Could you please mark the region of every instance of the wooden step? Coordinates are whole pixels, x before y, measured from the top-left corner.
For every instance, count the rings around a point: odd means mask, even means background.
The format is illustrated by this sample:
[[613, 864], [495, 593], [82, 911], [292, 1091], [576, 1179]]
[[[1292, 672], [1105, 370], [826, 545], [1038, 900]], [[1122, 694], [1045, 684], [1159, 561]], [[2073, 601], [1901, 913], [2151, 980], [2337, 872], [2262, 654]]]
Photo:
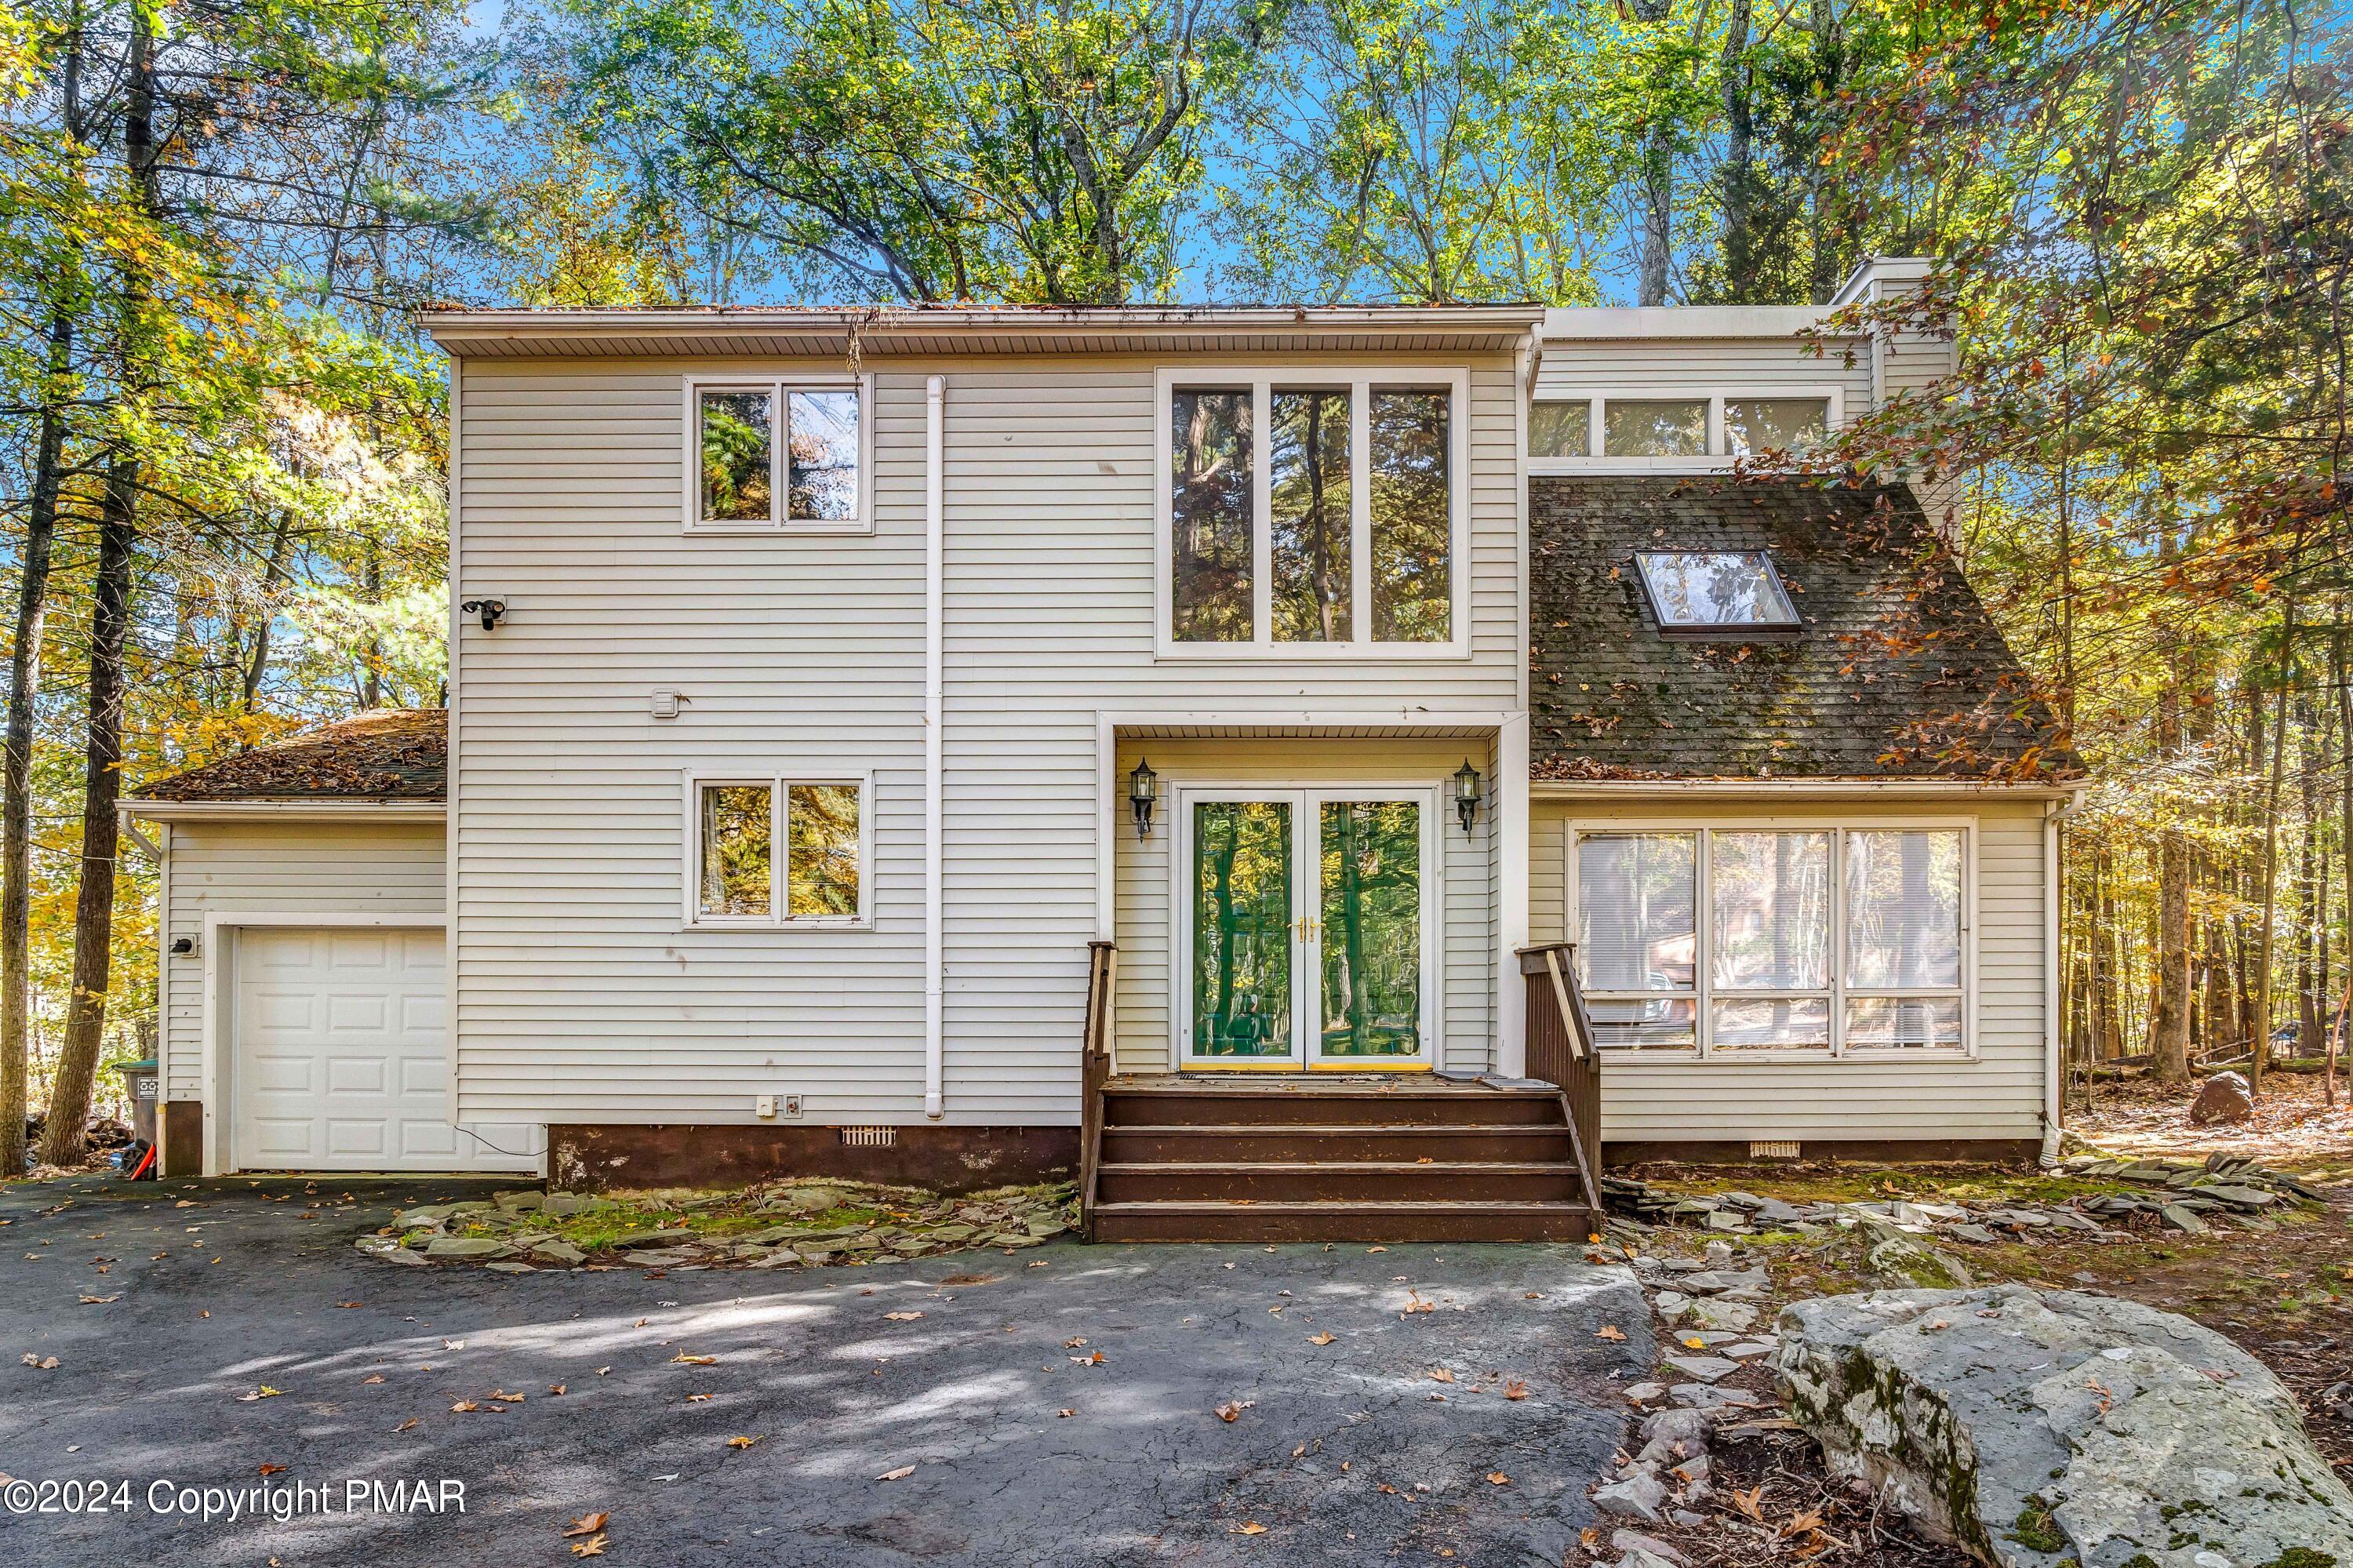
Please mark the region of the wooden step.
[[1553, 1090], [1317, 1081], [1307, 1077], [1261, 1085], [1157, 1080], [1147, 1087], [1112, 1083], [1104, 1090], [1105, 1127], [1136, 1125], [1232, 1127], [1314, 1124], [1328, 1126], [1417, 1126], [1562, 1125], [1560, 1096]]
[[1493, 1123], [1423, 1125], [1388, 1123], [1357, 1125], [1313, 1123], [1245, 1126], [1116, 1125], [1104, 1128], [1102, 1157], [1106, 1163], [1140, 1163], [1164, 1160], [1235, 1162], [1345, 1160], [1413, 1162], [1424, 1156], [1453, 1162], [1567, 1161], [1572, 1155], [1566, 1124]]
[[1581, 1203], [1555, 1202], [1274, 1202], [1250, 1203], [1196, 1201], [1099, 1203], [1094, 1212], [1096, 1242], [1352, 1241], [1585, 1242], [1599, 1227], [1596, 1216]]
[[1576, 1201], [1582, 1195], [1575, 1167], [1566, 1162], [1412, 1162], [1349, 1160], [1237, 1162], [1214, 1161], [1105, 1164], [1098, 1169], [1099, 1202], [1229, 1201], [1302, 1202], [1549, 1202]]

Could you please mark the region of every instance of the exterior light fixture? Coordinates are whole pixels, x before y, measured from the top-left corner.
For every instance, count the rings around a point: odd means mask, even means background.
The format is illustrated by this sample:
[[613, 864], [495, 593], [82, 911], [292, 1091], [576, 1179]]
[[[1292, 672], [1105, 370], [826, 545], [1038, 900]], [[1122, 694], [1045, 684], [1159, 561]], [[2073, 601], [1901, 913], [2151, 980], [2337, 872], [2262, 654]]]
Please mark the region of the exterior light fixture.
[[465, 600], [460, 607], [462, 611], [470, 615], [478, 615], [484, 631], [494, 630], [506, 612], [507, 607], [503, 599], [493, 597]]
[[1467, 836], [1471, 833], [1478, 814], [1482, 793], [1482, 778], [1476, 768], [1466, 758], [1460, 768], [1451, 776], [1454, 801], [1460, 821]]
[[1148, 837], [1151, 832], [1154, 811], [1158, 794], [1158, 778], [1146, 760], [1140, 760], [1128, 778], [1128, 799], [1139, 837]]

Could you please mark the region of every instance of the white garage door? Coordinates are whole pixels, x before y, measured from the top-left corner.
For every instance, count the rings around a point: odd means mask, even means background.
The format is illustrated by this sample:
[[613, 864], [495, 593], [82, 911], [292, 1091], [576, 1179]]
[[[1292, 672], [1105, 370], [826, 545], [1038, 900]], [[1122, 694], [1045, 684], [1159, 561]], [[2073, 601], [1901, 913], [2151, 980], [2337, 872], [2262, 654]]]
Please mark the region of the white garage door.
[[449, 1125], [445, 937], [441, 928], [248, 928], [236, 939], [235, 1050], [231, 1065], [232, 1160], [236, 1169], [429, 1171], [537, 1170], [541, 1128], [519, 1124], [482, 1124], [467, 1132]]

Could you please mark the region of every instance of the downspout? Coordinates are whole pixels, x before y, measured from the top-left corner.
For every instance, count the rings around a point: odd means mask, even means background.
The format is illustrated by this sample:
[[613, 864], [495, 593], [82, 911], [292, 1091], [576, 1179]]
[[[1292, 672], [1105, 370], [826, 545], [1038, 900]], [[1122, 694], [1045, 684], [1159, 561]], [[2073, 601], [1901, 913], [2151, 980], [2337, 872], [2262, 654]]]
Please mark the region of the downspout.
[[2084, 796], [2080, 789], [2064, 801], [2047, 808], [2044, 821], [2044, 868], [2045, 1065], [2043, 1118], [2045, 1129], [2038, 1160], [2039, 1168], [2048, 1171], [2058, 1165], [2063, 1133], [2062, 1118], [2063, 1065], [2062, 1062], [2061, 882], [2060, 824], [2083, 805]]
[[944, 932], [943, 928], [944, 651], [944, 376], [935, 375], [928, 378], [926, 390], [925, 554], [924, 840], [925, 846], [924, 898], [925, 1116], [934, 1121], [944, 1117]]

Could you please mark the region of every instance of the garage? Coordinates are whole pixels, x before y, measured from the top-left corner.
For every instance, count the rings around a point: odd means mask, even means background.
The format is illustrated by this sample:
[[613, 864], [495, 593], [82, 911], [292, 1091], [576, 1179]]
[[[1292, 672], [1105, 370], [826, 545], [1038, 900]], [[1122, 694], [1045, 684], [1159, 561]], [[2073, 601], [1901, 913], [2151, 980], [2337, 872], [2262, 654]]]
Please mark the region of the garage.
[[232, 1112], [228, 1162], [250, 1171], [535, 1171], [536, 1127], [496, 1124], [463, 1128], [449, 1124], [446, 945], [441, 927], [237, 927], [234, 940], [236, 978], [227, 1091]]

